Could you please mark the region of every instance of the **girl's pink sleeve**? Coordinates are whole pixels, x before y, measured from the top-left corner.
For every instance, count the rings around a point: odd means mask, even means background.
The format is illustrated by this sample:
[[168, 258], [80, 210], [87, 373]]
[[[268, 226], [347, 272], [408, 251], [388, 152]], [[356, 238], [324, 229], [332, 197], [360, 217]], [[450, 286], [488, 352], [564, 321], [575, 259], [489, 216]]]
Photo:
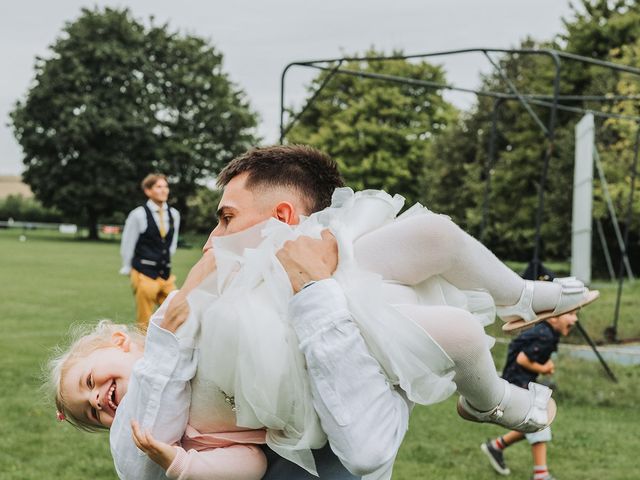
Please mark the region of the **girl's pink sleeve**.
[[166, 473], [167, 477], [174, 480], [260, 480], [266, 472], [267, 464], [266, 458], [262, 450], [255, 445], [238, 444], [229, 446], [197, 451], [192, 449], [187, 451], [180, 447], [175, 447], [178, 453]]

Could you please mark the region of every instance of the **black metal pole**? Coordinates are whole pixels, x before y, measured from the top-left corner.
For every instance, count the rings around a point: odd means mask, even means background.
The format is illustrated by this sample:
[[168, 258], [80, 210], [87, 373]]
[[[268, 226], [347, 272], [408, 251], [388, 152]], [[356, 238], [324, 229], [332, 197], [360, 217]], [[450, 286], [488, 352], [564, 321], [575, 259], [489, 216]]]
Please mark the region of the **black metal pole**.
[[478, 239], [482, 242], [484, 239], [486, 227], [488, 223], [489, 199], [491, 184], [491, 173], [495, 163], [497, 130], [497, 113], [502, 100], [498, 98], [494, 100], [493, 108], [491, 116], [491, 131], [488, 146], [488, 157], [485, 166], [485, 186], [483, 196], [482, 216], [480, 230]]
[[582, 335], [591, 347], [602, 365], [605, 371], [612, 381], [617, 383], [618, 381], [615, 375], [609, 367], [599, 352], [595, 344], [586, 331], [582, 326], [579, 321], [575, 324], [578, 330]]
[[[451, 55], [463, 53], [482, 53], [486, 56], [488, 52], [549, 55], [601, 65], [602, 62], [596, 61], [587, 57], [569, 56], [554, 50], [516, 50], [494, 49], [465, 49], [427, 54], [380, 57], [345, 57], [327, 60], [319, 60], [300, 62], [293, 62], [287, 65], [281, 74], [280, 103], [280, 143], [284, 141], [285, 132], [294, 124], [295, 120], [291, 121], [288, 127], [284, 127], [284, 116], [285, 78], [288, 71], [293, 66], [317, 69], [323, 71], [332, 71], [337, 74], [350, 75], [362, 78], [368, 78], [411, 85], [419, 85], [439, 89], [463, 92], [483, 96], [508, 100], [526, 101], [524, 105], [531, 104], [579, 114], [591, 113], [595, 116], [602, 118], [613, 118], [638, 121], [638, 116], [588, 110], [582, 108], [569, 106], [558, 103], [559, 100], [564, 100], [612, 101], [616, 100], [637, 99], [633, 96], [598, 96], [562, 95], [556, 94], [552, 96], [531, 94], [510, 94], [459, 87], [449, 84], [424, 80], [412, 79], [392, 75], [369, 72], [362, 72], [333, 67], [318, 65], [322, 63], [330, 63], [350, 61], [385, 60], [423, 58], [441, 55]], [[605, 66], [614, 70], [640, 75], [640, 69], [619, 65], [606, 63]], [[553, 99], [552, 103], [544, 99]], [[543, 131], [547, 132], [544, 126]]]
[[536, 213], [536, 227], [534, 241], [534, 247], [532, 264], [533, 280], [538, 278], [540, 262], [541, 227], [542, 223], [544, 204], [544, 194], [550, 161], [554, 151], [555, 131], [559, 90], [560, 74], [560, 70], [561, 66], [559, 57], [553, 52], [551, 56], [554, 62], [556, 69], [553, 90], [554, 99], [550, 114], [547, 137], [547, 143], [538, 194], [538, 205]]
[[331, 69], [315, 92], [313, 94], [307, 101], [303, 108], [296, 114], [286, 127], [283, 124], [283, 113], [281, 113], [280, 142], [282, 145], [286, 135], [300, 117], [302, 117], [311, 105], [315, 102], [319, 95], [340, 68], [342, 61], [340, 61], [335, 67]]
[[280, 114], [279, 143], [283, 145], [284, 137], [284, 131], [285, 101], [285, 83], [286, 75], [288, 71], [294, 64], [290, 64], [286, 66], [281, 75], [280, 88]]

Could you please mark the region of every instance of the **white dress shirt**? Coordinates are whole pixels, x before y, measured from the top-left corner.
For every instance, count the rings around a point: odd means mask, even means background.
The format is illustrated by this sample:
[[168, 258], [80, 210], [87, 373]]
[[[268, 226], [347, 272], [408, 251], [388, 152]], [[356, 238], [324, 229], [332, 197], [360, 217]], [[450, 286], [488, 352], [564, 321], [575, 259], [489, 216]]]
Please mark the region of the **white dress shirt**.
[[[139, 237], [143, 233], [148, 229], [147, 216], [144, 207], [140, 206], [130, 212], [126, 220], [122, 235], [120, 253], [121, 251], [122, 265], [119, 274], [128, 275], [131, 270], [131, 264]], [[163, 223], [168, 233], [170, 227], [169, 214], [169, 208], [166, 202], [160, 207], [151, 200], [147, 200], [146, 205], [151, 211], [154, 219], [159, 230], [160, 226], [159, 208], [162, 211]], [[180, 214], [176, 209], [171, 207], [170, 211], [173, 218], [174, 232], [170, 248], [170, 253], [173, 257], [177, 247], [179, 227], [180, 225]]]
[[[314, 405], [333, 450], [347, 468], [357, 475], [365, 475], [366, 480], [390, 478], [392, 465], [407, 428], [411, 403], [388, 382], [378, 363], [370, 354], [347, 308], [347, 302], [338, 283], [329, 278], [309, 286], [293, 297], [290, 304], [290, 313], [307, 365], [312, 387]], [[189, 380], [194, 377], [197, 366], [193, 340], [197, 337], [196, 322], [186, 322], [174, 335], [158, 326], [174, 294], [173, 292], [151, 318], [143, 359], [136, 363], [127, 394], [119, 406], [110, 434], [111, 449], [118, 477], [129, 480], [157, 480], [165, 478], [164, 471], [136, 448], [131, 435], [130, 421], [135, 418], [159, 440], [169, 443], [177, 442], [186, 428], [190, 398]]]
[[314, 406], [332, 449], [347, 469], [367, 480], [391, 478], [392, 467], [397, 453], [408, 427], [409, 415], [413, 405], [402, 392], [390, 384], [377, 361], [371, 355], [357, 326], [352, 320], [343, 291], [335, 280], [327, 279], [313, 284], [302, 290], [292, 298], [289, 307], [289, 314], [299, 340], [299, 346], [305, 357], [311, 385]]
[[159, 440], [169, 443], [173, 443], [179, 440], [185, 432], [189, 410], [191, 394], [190, 381], [195, 374], [197, 366], [196, 343], [198, 328], [198, 322], [185, 322], [175, 335], [159, 326], [171, 300], [178, 291], [173, 291], [150, 319], [143, 357], [135, 363], [129, 382], [126, 395], [120, 400], [110, 432], [110, 445], [116, 471], [120, 479], [137, 480], [166, 479], [164, 470], [134, 445], [130, 423], [132, 419], [138, 421], [143, 430], [149, 429]]

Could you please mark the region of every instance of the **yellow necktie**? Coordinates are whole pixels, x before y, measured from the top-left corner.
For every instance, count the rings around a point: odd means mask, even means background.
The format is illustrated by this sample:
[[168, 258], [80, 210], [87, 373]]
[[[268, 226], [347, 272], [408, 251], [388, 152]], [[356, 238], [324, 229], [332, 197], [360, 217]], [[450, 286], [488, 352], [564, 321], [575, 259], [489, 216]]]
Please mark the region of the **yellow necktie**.
[[162, 238], [165, 238], [166, 234], [166, 231], [164, 223], [163, 212], [161, 208], [158, 209], [159, 221], [159, 231]]

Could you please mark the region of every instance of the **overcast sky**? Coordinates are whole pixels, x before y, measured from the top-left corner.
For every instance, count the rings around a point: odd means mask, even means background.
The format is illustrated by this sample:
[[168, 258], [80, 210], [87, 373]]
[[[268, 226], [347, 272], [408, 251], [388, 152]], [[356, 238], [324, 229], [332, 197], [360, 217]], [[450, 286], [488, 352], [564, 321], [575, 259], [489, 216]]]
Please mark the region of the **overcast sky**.
[[[570, 15], [569, 0], [235, 0], [131, 0], [127, 1], [37, 0], [1, 1], [0, 17], [0, 174], [19, 174], [22, 169], [21, 151], [8, 126], [8, 114], [17, 99], [23, 97], [33, 77], [35, 56], [48, 56], [48, 46], [53, 43], [66, 22], [77, 18], [82, 7], [103, 6], [129, 7], [137, 19], [145, 20], [152, 14], [158, 23], [168, 21], [171, 28], [209, 38], [224, 55], [225, 72], [246, 92], [253, 107], [261, 116], [259, 131], [267, 143], [276, 143], [279, 120], [280, 75], [286, 64], [293, 61], [329, 58], [363, 51], [372, 46], [387, 52], [399, 48], [408, 54], [477, 47], [496, 48], [515, 47], [526, 35], [543, 41], [562, 31], [562, 17]], [[481, 55], [466, 55], [448, 59], [441, 58], [450, 83], [473, 88], [479, 84], [479, 71], [490, 71]], [[299, 70], [287, 77], [288, 103], [295, 103], [304, 97], [304, 85], [309, 75]], [[473, 96], [459, 94], [447, 97], [462, 108], [471, 104]]]

